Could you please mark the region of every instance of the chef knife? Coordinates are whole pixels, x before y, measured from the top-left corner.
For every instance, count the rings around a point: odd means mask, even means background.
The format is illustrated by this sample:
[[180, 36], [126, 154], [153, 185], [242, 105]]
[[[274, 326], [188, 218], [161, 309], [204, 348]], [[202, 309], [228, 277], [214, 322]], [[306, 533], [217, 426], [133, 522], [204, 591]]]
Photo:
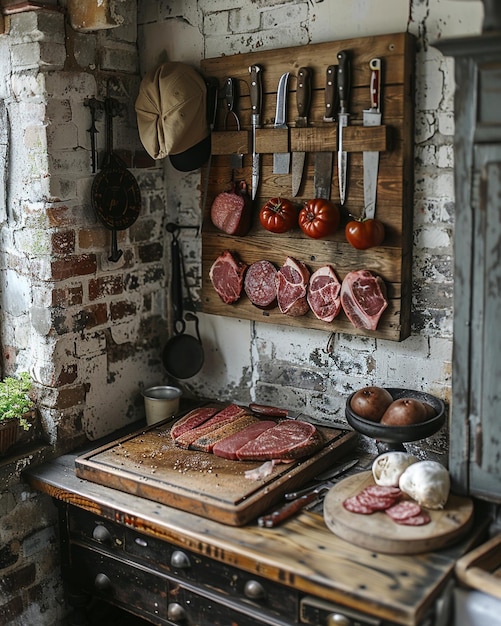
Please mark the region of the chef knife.
[[[324, 492], [331, 488], [332, 482], [329, 481], [313, 488], [303, 495], [301, 495], [295, 499], [290, 501], [278, 509], [269, 514], [259, 517], [257, 522], [260, 527], [272, 528], [280, 524], [287, 519], [304, 508], [307, 505], [322, 497]], [[341, 475], [357, 464], [358, 460], [354, 459], [341, 465], [331, 472], [331, 479]]]
[[[363, 158], [364, 184], [364, 217], [372, 220], [375, 216], [378, 171], [379, 157], [379, 151], [363, 151]], [[381, 125], [380, 97], [381, 97], [381, 58], [374, 58], [369, 61], [369, 66], [371, 70], [370, 85], [370, 109], [363, 111], [363, 125], [369, 127], [377, 126]]]
[[342, 50], [338, 52], [337, 56], [338, 62], [338, 71], [337, 75], [338, 81], [339, 107], [338, 120], [338, 176], [340, 199], [340, 204], [344, 205], [346, 197], [347, 171], [348, 165], [348, 156], [347, 151], [343, 149], [343, 131], [348, 125], [349, 116], [348, 109], [348, 103], [350, 87], [350, 64], [347, 51]]
[[[298, 116], [296, 119], [296, 128], [305, 128], [308, 124], [308, 117], [311, 100], [311, 70], [307, 67], [301, 67], [298, 71], [297, 78], [296, 101]], [[292, 196], [295, 197], [298, 195], [303, 175], [306, 152], [302, 152], [293, 152], [292, 157]]]
[[251, 118], [252, 132], [252, 188], [251, 197], [253, 201], [256, 196], [259, 183], [260, 169], [260, 155], [257, 151], [256, 146], [256, 131], [260, 126], [260, 121], [262, 98], [262, 67], [259, 65], [253, 65], [249, 67], [250, 79]]
[[295, 411], [291, 411], [287, 409], [273, 406], [256, 403], [250, 403], [249, 408], [253, 413], [264, 416], [269, 417], [273, 417], [293, 419], [297, 419], [303, 414], [301, 410]]
[[[217, 78], [213, 77], [208, 77], [206, 80], [207, 94], [206, 110], [207, 122], [211, 133], [215, 128], [217, 113], [218, 99], [219, 83]], [[208, 188], [211, 167], [212, 155], [212, 150], [211, 150], [207, 164], [205, 174], [204, 188], [202, 204], [202, 216], [205, 215], [205, 210], [207, 202]]]
[[[228, 77], [225, 81], [225, 98], [227, 111], [225, 121], [225, 130], [227, 130], [228, 122], [228, 118], [232, 118], [237, 131], [240, 131], [240, 121], [236, 111], [238, 99], [238, 84], [236, 78]], [[243, 165], [243, 153], [232, 153], [230, 157], [230, 164], [233, 169], [240, 169]]]
[[[287, 99], [289, 72], [285, 72], [280, 78], [277, 90], [277, 98], [274, 128], [277, 129], [287, 129], [287, 111]], [[274, 153], [273, 160], [273, 173], [278, 174], [288, 174], [290, 169], [290, 153]]]
[[[333, 153], [330, 151], [315, 152], [314, 183], [314, 193], [316, 198], [330, 199], [333, 162]], [[336, 65], [330, 65], [326, 71], [325, 100], [325, 113], [323, 119], [326, 122], [335, 122], [334, 116], [336, 96]]]

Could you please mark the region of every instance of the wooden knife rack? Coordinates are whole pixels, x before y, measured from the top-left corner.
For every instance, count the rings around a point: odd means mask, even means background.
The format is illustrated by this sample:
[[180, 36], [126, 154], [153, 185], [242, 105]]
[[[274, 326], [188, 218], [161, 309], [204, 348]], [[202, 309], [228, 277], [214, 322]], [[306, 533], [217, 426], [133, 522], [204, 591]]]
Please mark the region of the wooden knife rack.
[[[339, 41], [207, 59], [201, 61], [201, 69], [206, 76], [217, 78], [221, 89], [216, 124], [212, 136], [212, 157], [210, 166], [202, 169], [202, 188], [207, 183], [207, 199], [203, 211], [202, 244], [202, 310], [207, 313], [269, 323], [361, 335], [400, 341], [410, 335], [414, 121], [414, 39], [408, 32]], [[280, 268], [288, 255], [305, 262], [311, 272], [326, 264], [331, 264], [341, 281], [350, 270], [367, 269], [382, 277], [386, 285], [389, 304], [375, 331], [355, 328], [342, 311], [331, 323], [321, 322], [310, 312], [300, 318], [283, 315], [278, 308], [264, 311], [251, 304], [244, 292], [238, 303], [225, 305], [213, 288], [209, 278], [209, 269], [216, 258], [227, 248], [248, 264], [265, 258]], [[350, 121], [343, 134], [343, 146], [349, 153], [346, 203], [341, 209], [341, 224], [335, 235], [317, 240], [308, 237], [298, 228], [284, 234], [272, 234], [261, 227], [258, 216], [260, 208], [268, 199], [279, 196], [290, 199], [299, 206], [314, 196], [314, 152], [333, 151], [331, 201], [339, 204], [339, 191], [337, 179], [337, 122], [323, 122], [326, 67], [337, 63], [337, 53], [341, 50], [349, 50], [351, 63]], [[263, 67], [263, 95], [261, 125], [256, 134], [257, 149], [261, 156], [260, 181], [257, 196], [253, 204], [253, 226], [245, 237], [230, 236], [214, 227], [210, 218], [210, 207], [217, 194], [230, 189], [231, 181], [245, 180], [251, 187], [252, 143], [248, 68], [254, 63]], [[384, 223], [387, 235], [381, 246], [362, 251], [354, 249], [345, 239], [344, 228], [351, 216], [361, 216], [363, 209], [363, 150], [380, 151], [376, 217]], [[363, 110], [370, 107], [369, 81], [370, 77], [369, 60], [375, 57], [382, 58], [381, 102], [382, 126], [363, 127]], [[306, 151], [303, 178], [298, 197], [292, 199], [291, 174], [273, 174], [273, 153]], [[304, 65], [312, 70], [312, 92], [308, 128], [296, 127], [296, 71]], [[273, 129], [277, 85], [283, 72], [290, 72], [287, 111], [288, 129]], [[224, 99], [224, 80], [229, 77], [236, 78], [239, 86], [239, 98], [236, 109], [240, 122], [240, 129], [225, 124], [227, 111]], [[230, 167], [233, 154], [243, 154], [243, 167], [238, 169]]]

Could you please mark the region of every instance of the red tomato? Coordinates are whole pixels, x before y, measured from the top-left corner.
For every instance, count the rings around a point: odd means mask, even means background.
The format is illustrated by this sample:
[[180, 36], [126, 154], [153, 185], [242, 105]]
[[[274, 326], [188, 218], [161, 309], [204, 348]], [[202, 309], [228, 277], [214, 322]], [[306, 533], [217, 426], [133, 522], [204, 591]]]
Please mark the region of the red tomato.
[[340, 215], [338, 207], [327, 199], [312, 199], [305, 203], [304, 207], [299, 211], [299, 225], [303, 232], [310, 237], [317, 239], [333, 234], [338, 228], [340, 219]]
[[348, 242], [355, 248], [362, 250], [381, 245], [385, 236], [385, 229], [383, 223], [376, 219], [354, 219], [347, 223], [345, 230], [345, 235]]
[[284, 233], [292, 229], [297, 224], [297, 209], [289, 200], [282, 198], [271, 198], [261, 209], [259, 215], [261, 225], [267, 230], [274, 233]]

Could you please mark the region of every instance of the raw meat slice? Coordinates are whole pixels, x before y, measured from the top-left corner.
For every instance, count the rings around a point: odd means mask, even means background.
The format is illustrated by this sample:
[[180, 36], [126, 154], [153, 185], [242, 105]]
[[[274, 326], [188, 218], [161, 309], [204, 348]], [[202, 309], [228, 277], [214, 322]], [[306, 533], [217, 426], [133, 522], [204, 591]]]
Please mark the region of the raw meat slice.
[[406, 500], [393, 505], [385, 510], [386, 514], [390, 516], [394, 521], [401, 521], [414, 516], [421, 514], [422, 512], [420, 505], [415, 502]]
[[322, 266], [312, 274], [309, 280], [307, 299], [309, 305], [315, 316], [319, 319], [326, 322], [330, 322], [339, 314], [341, 307], [341, 301], [340, 297], [341, 285], [333, 269], [330, 265]]
[[263, 432], [276, 425], [276, 422], [269, 420], [261, 420], [257, 419], [255, 423], [250, 425], [236, 433], [222, 440], [215, 444], [212, 450], [213, 454], [220, 457], [232, 460], [237, 460], [237, 451], [246, 444], [256, 438]]
[[306, 456], [317, 450], [323, 443], [322, 436], [315, 426], [307, 422], [295, 420], [284, 420], [241, 447], [237, 452], [237, 459], [242, 460], [253, 460], [257, 461], [275, 459], [292, 460]]
[[281, 312], [293, 317], [305, 315], [309, 311], [309, 306], [307, 300], [307, 287], [310, 275], [309, 271], [304, 263], [288, 256], [283, 266], [278, 270], [276, 278], [277, 294], [277, 300]]
[[409, 525], [416, 526], [425, 525], [431, 522], [431, 519], [429, 515], [423, 511], [419, 514], [414, 516], [399, 520], [394, 520], [398, 523], [404, 525]]
[[396, 498], [400, 497], [402, 493], [398, 487], [378, 485], [368, 485], [364, 490], [365, 493], [376, 496], [390, 496]]
[[245, 275], [244, 284], [244, 289], [250, 301], [256, 306], [263, 309], [270, 309], [276, 306], [277, 302], [277, 291], [276, 278], [277, 270], [274, 264], [266, 260], [260, 260], [250, 265]]
[[235, 434], [257, 421], [259, 419], [250, 414], [243, 414], [243, 415], [228, 423], [208, 433], [201, 436], [189, 445], [190, 449], [194, 450], [203, 451], [209, 453], [213, 451], [214, 446], [218, 443]]
[[218, 228], [224, 232], [231, 235], [242, 236], [246, 235], [250, 228], [251, 224], [252, 206], [250, 198], [247, 193], [247, 186], [245, 181], [241, 181], [238, 186], [233, 182], [231, 190], [217, 195], [212, 204], [211, 209], [211, 219], [213, 224]]
[[361, 504], [370, 508], [374, 511], [382, 511], [387, 509], [391, 507], [395, 504], [395, 499], [392, 497], [375, 496], [362, 492], [356, 496]]
[[196, 439], [217, 429], [224, 425], [233, 421], [245, 413], [245, 409], [234, 404], [231, 404], [197, 427], [190, 429], [175, 439], [175, 444], [187, 449]]
[[217, 413], [220, 409], [216, 407], [203, 407], [194, 409], [178, 420], [172, 427], [170, 432], [172, 439], [176, 439], [179, 436], [188, 431], [201, 425]]
[[367, 270], [356, 270], [348, 273], [343, 280], [341, 288], [341, 301], [344, 312], [353, 325], [357, 328], [363, 328], [369, 330], [375, 330], [382, 314], [389, 304], [386, 298], [386, 287], [382, 279], [371, 272]]
[[368, 515], [374, 513], [374, 509], [365, 505], [361, 503], [356, 495], [344, 500], [342, 504], [345, 509], [351, 512], [359, 514]]
[[248, 266], [239, 260], [236, 255], [232, 254], [229, 250], [225, 250], [221, 255], [219, 255], [212, 265], [209, 271], [209, 277], [214, 288], [224, 303], [229, 304], [237, 301], [241, 296], [245, 272]]

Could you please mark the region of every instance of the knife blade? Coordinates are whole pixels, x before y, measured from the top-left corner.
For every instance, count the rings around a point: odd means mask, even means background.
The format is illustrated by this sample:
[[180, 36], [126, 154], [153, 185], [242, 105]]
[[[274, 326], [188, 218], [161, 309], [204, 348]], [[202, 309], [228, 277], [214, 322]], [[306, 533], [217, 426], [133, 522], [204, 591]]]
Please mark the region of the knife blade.
[[[298, 114], [296, 121], [296, 127], [305, 129], [308, 125], [308, 118], [311, 101], [311, 70], [307, 67], [302, 67], [298, 69], [297, 80], [296, 103]], [[306, 153], [304, 152], [294, 152], [292, 155], [292, 196], [295, 197], [298, 195], [303, 175]]]
[[[277, 90], [277, 98], [274, 128], [277, 129], [287, 129], [287, 98], [288, 82], [290, 73], [286, 71], [280, 78]], [[290, 169], [290, 153], [274, 153], [273, 158], [273, 173], [278, 174], [288, 174]]]
[[[370, 219], [374, 219], [375, 215], [378, 172], [379, 156], [379, 151], [363, 151], [363, 158], [364, 184], [364, 217]], [[377, 126], [381, 125], [381, 112], [380, 108], [381, 86], [381, 58], [374, 58], [369, 61], [369, 66], [371, 70], [370, 85], [370, 109], [363, 111], [363, 125], [369, 127]]]
[[269, 417], [287, 418], [292, 419], [297, 419], [303, 413], [300, 410], [296, 411], [291, 411], [287, 409], [273, 406], [256, 403], [250, 403], [249, 408], [253, 413], [264, 416]]
[[256, 146], [256, 131], [260, 126], [260, 122], [262, 99], [262, 67], [259, 65], [253, 65], [249, 67], [250, 79], [251, 118], [252, 132], [252, 186], [251, 197], [253, 201], [256, 196], [259, 183], [260, 171], [260, 155], [257, 151]]
[[339, 108], [338, 119], [338, 176], [340, 199], [340, 204], [344, 205], [346, 198], [347, 172], [348, 164], [348, 155], [346, 150], [343, 150], [343, 131], [348, 125], [349, 119], [348, 104], [350, 89], [350, 63], [347, 51], [343, 50], [338, 52], [337, 56], [338, 62], [338, 71], [337, 75], [338, 79]]
[[[217, 78], [213, 77], [208, 77], [206, 80], [207, 93], [206, 114], [209, 127], [211, 133], [215, 128], [217, 115], [219, 82]], [[203, 197], [202, 204], [202, 215], [205, 215], [205, 210], [207, 202], [208, 190], [212, 158], [212, 150], [211, 150], [207, 164], [205, 174]]]
[[[333, 163], [333, 152], [315, 152], [314, 181], [314, 193], [316, 198], [330, 199]], [[323, 119], [326, 122], [335, 122], [334, 113], [336, 109], [336, 65], [330, 65], [326, 71], [325, 100], [325, 113]]]

